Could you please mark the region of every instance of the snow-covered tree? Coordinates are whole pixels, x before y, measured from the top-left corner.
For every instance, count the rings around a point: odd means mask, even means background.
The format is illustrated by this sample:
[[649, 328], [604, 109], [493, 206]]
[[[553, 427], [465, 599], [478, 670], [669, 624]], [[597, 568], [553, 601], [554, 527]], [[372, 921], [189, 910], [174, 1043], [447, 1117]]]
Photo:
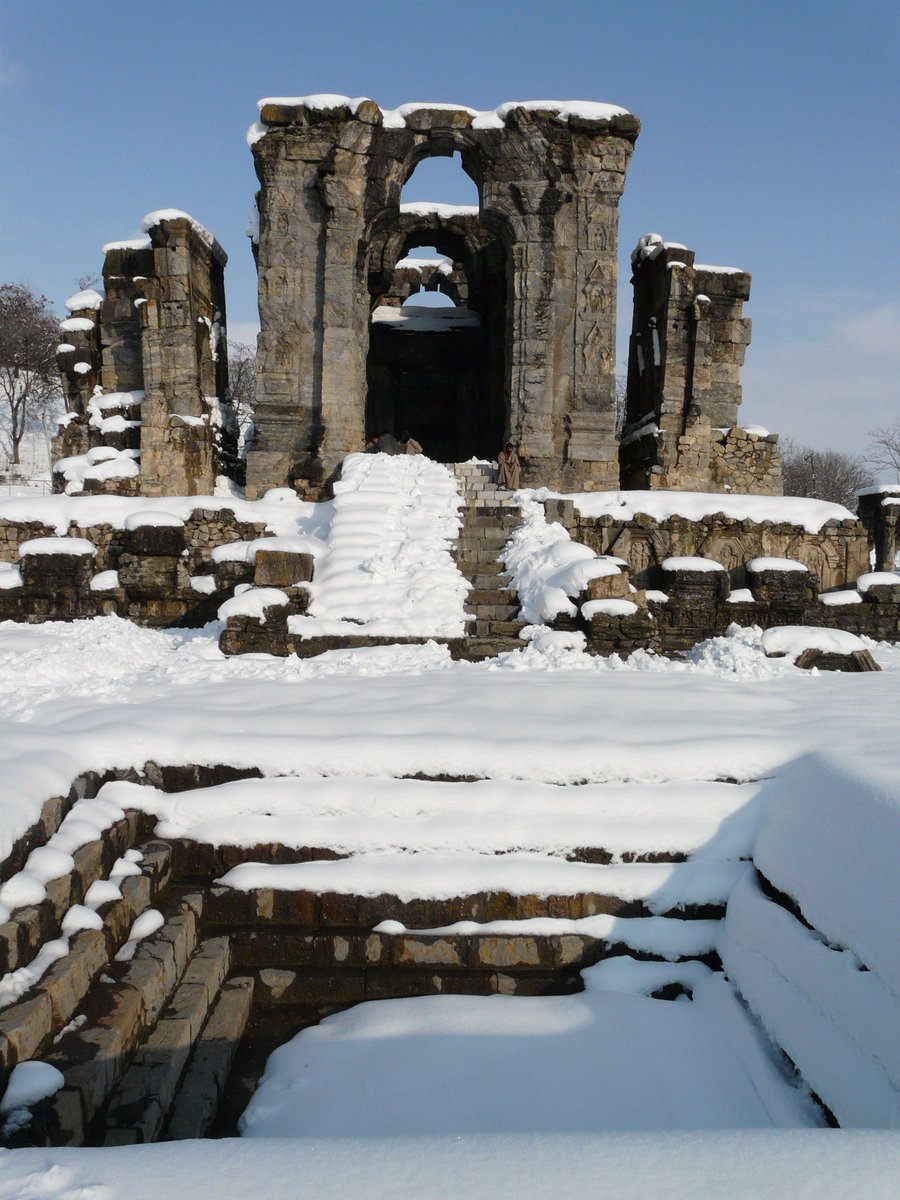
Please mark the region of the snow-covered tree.
[[56, 347], [59, 340], [59, 321], [49, 309], [49, 301], [23, 284], [0, 284], [0, 435], [0, 443], [10, 465], [19, 465], [21, 444], [28, 429], [33, 426], [42, 427], [60, 401], [61, 385], [56, 364]]

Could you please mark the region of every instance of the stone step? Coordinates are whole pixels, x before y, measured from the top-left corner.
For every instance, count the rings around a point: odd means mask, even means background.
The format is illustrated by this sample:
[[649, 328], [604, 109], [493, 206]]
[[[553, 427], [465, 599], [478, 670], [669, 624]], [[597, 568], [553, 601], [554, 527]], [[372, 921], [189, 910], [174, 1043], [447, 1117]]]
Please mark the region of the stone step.
[[515, 648], [521, 648], [523, 644], [518, 638], [519, 633], [528, 622], [508, 619], [479, 618], [474, 622], [470, 632], [476, 637], [506, 637], [516, 640]]
[[[308, 934], [371, 934], [375, 926], [386, 920], [396, 921], [410, 929], [426, 930], [441, 928], [462, 921], [508, 921], [550, 917], [576, 919], [604, 914], [621, 917], [665, 915], [653, 897], [648, 905], [643, 898], [619, 894], [614, 883], [606, 885], [607, 872], [620, 873], [621, 869], [589, 864], [588, 869], [596, 873], [596, 890], [587, 892], [574, 889], [550, 896], [533, 893], [515, 894], [501, 891], [477, 892], [446, 898], [404, 899], [387, 891], [374, 895], [339, 892], [256, 888], [240, 892], [222, 885], [211, 887], [208, 897], [210, 928], [231, 931], [234, 936], [242, 929], [262, 934], [268, 929], [280, 939], [291, 930]], [[724, 901], [712, 900], [702, 903], [684, 903], [673, 887], [673, 908], [679, 919], [719, 919], [724, 911]], [[686, 871], [693, 876], [692, 863], [673, 864], [671, 871]], [[633, 866], [634, 871], [645, 870], [643, 863]]]
[[482, 528], [489, 528], [494, 529], [515, 527], [519, 522], [519, 514], [514, 510], [507, 508], [486, 509], [482, 508], [470, 508], [465, 514], [463, 520], [463, 529]]
[[412, 970], [394, 967], [342, 967], [336, 970], [300, 969], [264, 969], [256, 976], [255, 995], [262, 1013], [275, 1013], [281, 1008], [307, 1010], [313, 1006], [335, 1009], [366, 1001], [446, 994], [485, 996], [495, 994], [530, 996], [578, 992], [583, 987], [577, 966], [562, 970], [499, 971], [495, 968], [477, 969], [433, 965]]
[[461, 639], [455, 639], [449, 645], [452, 660], [472, 661], [476, 662], [495, 657], [500, 654], [521, 649], [523, 644], [519, 639], [506, 637], [476, 636], [474, 634]]
[[153, 1142], [158, 1139], [192, 1050], [208, 1017], [211, 1006], [218, 996], [230, 967], [229, 939], [225, 936], [205, 940], [192, 958], [155, 1028], [136, 1052], [109, 1102], [105, 1120], [106, 1132], [103, 1140], [105, 1145], [121, 1145]]
[[237, 976], [225, 983], [196, 1044], [183, 1080], [174, 1101], [164, 1135], [166, 1140], [182, 1140], [206, 1137], [215, 1117], [221, 1096], [230, 1072], [233, 1060], [247, 1024], [253, 999], [254, 979], [249, 976]]
[[164, 853], [148, 848], [140, 875], [126, 877], [120, 884], [121, 898], [103, 905], [97, 910], [104, 928], [83, 930], [71, 936], [68, 953], [54, 962], [35, 985], [0, 1013], [0, 1044], [6, 1047], [3, 1066], [11, 1067], [17, 1062], [33, 1057], [42, 1042], [60, 1031], [70, 1020], [98, 978], [127, 938], [133, 922], [150, 904], [159, 890], [158, 880], [166, 881], [168, 874], [169, 851], [167, 847]]
[[477, 621], [485, 621], [506, 622], [511, 620], [517, 616], [520, 610], [520, 605], [516, 603], [504, 605], [496, 604], [476, 604], [466, 603], [465, 608], [466, 615]]
[[466, 598], [466, 604], [471, 605], [494, 605], [507, 606], [518, 601], [517, 593], [509, 589], [484, 587], [480, 588], [473, 587]]
[[204, 894], [197, 892], [183, 896], [164, 925], [153, 935], [141, 942], [131, 962], [112, 964], [91, 990], [85, 1005], [86, 1023], [62, 1036], [44, 1058], [62, 1072], [66, 1083], [45, 1105], [42, 1114], [55, 1145], [81, 1145], [104, 1104], [125, 1073], [136, 1047], [156, 1024], [196, 948], [199, 923], [204, 908]]
[[148, 832], [151, 826], [145, 815], [130, 809], [122, 818], [108, 827], [99, 838], [86, 843], [73, 852], [73, 869], [47, 882], [45, 898], [39, 903], [14, 909], [8, 921], [0, 924], [0, 977], [28, 965], [45, 942], [59, 936], [62, 919], [72, 904], [81, 903], [91, 884], [107, 876], [114, 862], [140, 838]]
[[469, 577], [473, 588], [478, 589], [506, 589], [506, 585], [510, 583], [512, 577], [504, 571], [503, 564], [498, 562], [490, 564], [476, 564], [477, 573]]
[[468, 564], [473, 567], [477, 566], [479, 573], [481, 572], [481, 564], [488, 563], [498, 563], [503, 544], [494, 545], [484, 542], [480, 542], [477, 547], [464, 547], [456, 550], [455, 559], [458, 565]]
[[[536, 934], [530, 922], [504, 922], [501, 928], [462, 934], [451, 929], [329, 934], [304, 934], [288, 931], [236, 930], [232, 940], [233, 967], [243, 972], [285, 969], [332, 972], [341, 968], [395, 968], [407, 971], [437, 967], [478, 970], [502, 967], [525, 972], [590, 966], [601, 959], [637, 949], [642, 957], [656, 958], [645, 950], [638, 930], [630, 933], [628, 918], [606, 923], [610, 930], [595, 931], [598, 921], [590, 918], [582, 923], [543, 917], [552, 924]], [[714, 951], [718, 923], [658, 918], [670, 926], [684, 958], [709, 957]], [[559, 932], [553, 932], [552, 923], [559, 925]], [[275, 1000], [288, 1002], [283, 994]], [[267, 985], [271, 992], [274, 978]]]

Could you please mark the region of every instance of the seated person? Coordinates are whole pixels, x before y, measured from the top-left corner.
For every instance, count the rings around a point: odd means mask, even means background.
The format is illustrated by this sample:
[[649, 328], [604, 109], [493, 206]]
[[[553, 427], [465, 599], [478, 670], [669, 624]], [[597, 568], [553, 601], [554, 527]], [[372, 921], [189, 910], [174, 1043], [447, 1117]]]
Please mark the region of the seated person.
[[520, 480], [521, 464], [512, 443], [507, 441], [504, 447], [498, 455], [498, 465], [497, 486], [503, 489], [516, 490], [520, 487]]

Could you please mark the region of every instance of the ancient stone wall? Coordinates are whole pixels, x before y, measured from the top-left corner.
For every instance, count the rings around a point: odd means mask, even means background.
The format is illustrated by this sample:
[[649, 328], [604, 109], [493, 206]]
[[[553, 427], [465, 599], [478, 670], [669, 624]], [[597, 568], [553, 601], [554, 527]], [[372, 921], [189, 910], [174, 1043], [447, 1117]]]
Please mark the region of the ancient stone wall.
[[746, 596], [733, 594], [725, 571], [656, 570], [652, 582], [663, 590], [632, 595], [634, 612], [619, 614], [600, 612], [568, 622], [566, 627], [582, 629], [586, 633], [588, 650], [596, 654], [629, 653], [641, 647], [669, 655], [688, 650], [702, 640], [724, 635], [731, 624], [764, 629], [788, 625], [835, 629], [890, 642], [900, 637], [900, 585], [867, 590], [856, 603], [826, 604], [815, 595], [816, 582], [804, 573], [774, 572], [751, 574]]
[[614, 486], [618, 475], [614, 425], [614, 371], [617, 205], [640, 122], [616, 109], [603, 119], [586, 119], [550, 106], [545, 112], [515, 106], [489, 122], [479, 122], [473, 110], [421, 108], [388, 122], [373, 102], [297, 103], [263, 103], [252, 151], [260, 184], [258, 261], [261, 332], [259, 340], [256, 440], [248, 460], [249, 495], [299, 479], [304, 490], [327, 481], [345, 453], [362, 448], [365, 429], [366, 356], [371, 299], [367, 278], [370, 241], [381, 224], [398, 218], [401, 188], [421, 158], [458, 152], [481, 193], [480, 222], [503, 246], [509, 285], [503, 389], [509, 429], [525, 461], [525, 480], [574, 489]]
[[622, 486], [633, 488], [669, 488], [703, 491], [727, 490], [778, 495], [782, 493], [781, 469], [776, 435], [738, 427], [738, 410], [741, 400], [740, 371], [750, 336], [750, 321], [742, 315], [743, 302], [750, 297], [750, 275], [737, 269], [696, 265], [693, 252], [680, 244], [663, 242], [659, 235], [645, 235], [633, 253], [634, 314], [629, 353], [626, 412], [620, 452]]
[[600, 554], [613, 554], [628, 561], [634, 582], [643, 587], [653, 587], [661, 561], [672, 556], [705, 557], [719, 562], [727, 569], [733, 587], [745, 587], [745, 564], [756, 557], [792, 558], [804, 564], [814, 576], [819, 592], [850, 585], [869, 568], [869, 545], [864, 525], [858, 520], [829, 521], [816, 533], [787, 522], [756, 522], [731, 518], [719, 513], [695, 521], [676, 516], [660, 521], [639, 512], [631, 521], [616, 520], [613, 516], [583, 517], [570, 501], [546, 501], [548, 519], [561, 522], [576, 540], [584, 543]]
[[[131, 531], [103, 523], [86, 526], [70, 525], [64, 537], [59, 537], [55, 528], [36, 522], [0, 521], [0, 562], [18, 565], [22, 582], [0, 588], [0, 620], [24, 621], [67, 620], [114, 614], [147, 626], [199, 626], [215, 618], [219, 605], [233, 594], [236, 585], [254, 581], [254, 563], [213, 561], [212, 549], [234, 542], [250, 541], [267, 536], [264, 522], [239, 521], [231, 509], [216, 510], [197, 508], [181, 526], [141, 526]], [[55, 538], [61, 546], [59, 554], [44, 554], [32, 562], [20, 556], [22, 544], [40, 538]], [[93, 547], [93, 553], [82, 561], [63, 551], [71, 538], [83, 539]]]

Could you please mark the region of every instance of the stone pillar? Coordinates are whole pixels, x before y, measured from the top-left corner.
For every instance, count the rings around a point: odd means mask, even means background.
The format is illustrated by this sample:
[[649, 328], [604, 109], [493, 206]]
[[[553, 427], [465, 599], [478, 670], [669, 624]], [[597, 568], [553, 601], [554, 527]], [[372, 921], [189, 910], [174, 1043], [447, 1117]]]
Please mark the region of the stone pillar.
[[154, 276], [146, 282], [146, 303], [140, 306], [142, 363], [145, 397], [142, 408], [141, 453], [141, 490], [146, 495], [209, 494], [213, 490], [219, 463], [213, 425], [228, 380], [224, 337], [225, 313], [223, 274], [226, 256], [216, 240], [185, 214], [171, 214], [152, 222], [149, 231], [153, 247]]
[[509, 375], [511, 424], [522, 445], [526, 481], [577, 490], [618, 486], [618, 471], [615, 435], [615, 343], [618, 201], [624, 186], [625, 173], [640, 126], [636, 117], [625, 115], [608, 120], [585, 120], [572, 115], [564, 122], [553, 112], [516, 108], [506, 114], [503, 135], [488, 155], [482, 207], [505, 218], [512, 232], [512, 302]]
[[654, 233], [641, 238], [633, 254], [634, 311], [629, 359], [626, 417], [620, 452], [622, 486], [633, 488], [671, 488], [704, 491], [729, 490], [781, 495], [780, 461], [776, 435], [755, 432], [746, 436], [737, 426], [741, 396], [740, 371], [750, 339], [750, 322], [741, 312], [750, 291], [750, 275], [738, 269], [696, 265], [693, 252], [678, 243], [667, 243]]

